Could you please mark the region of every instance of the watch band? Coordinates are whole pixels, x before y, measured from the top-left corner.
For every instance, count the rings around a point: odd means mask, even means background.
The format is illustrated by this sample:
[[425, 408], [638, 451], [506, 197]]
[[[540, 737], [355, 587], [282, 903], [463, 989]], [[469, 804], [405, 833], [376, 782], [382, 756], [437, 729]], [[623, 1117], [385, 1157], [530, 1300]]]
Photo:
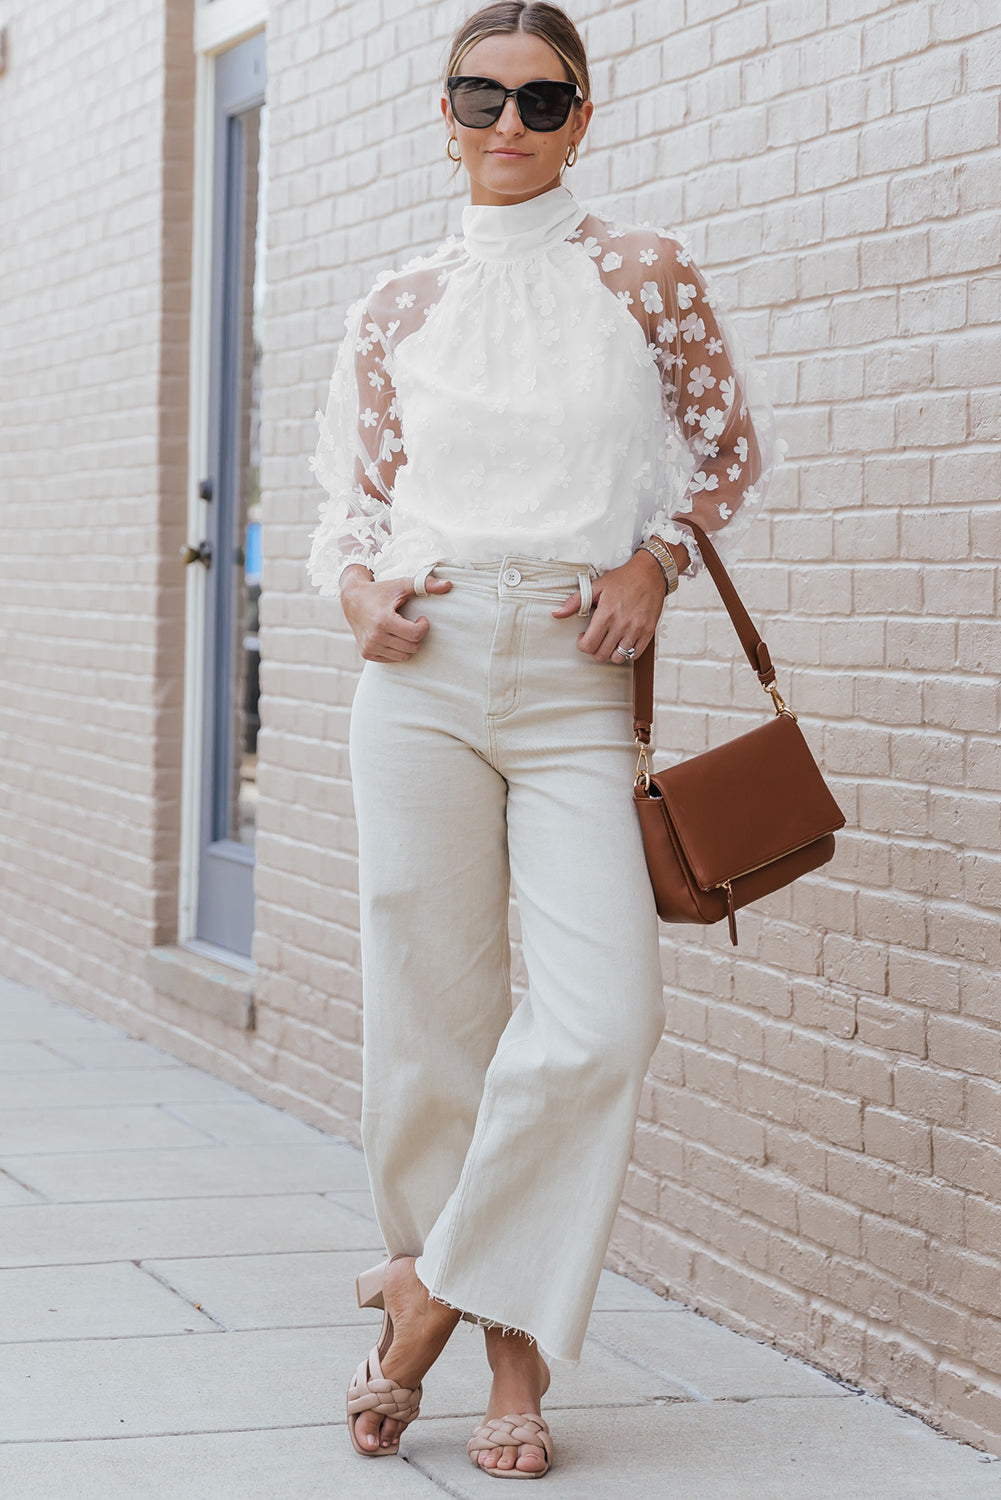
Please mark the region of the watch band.
[[641, 544], [641, 550], [646, 550], [653, 556], [660, 566], [664, 575], [666, 587], [666, 597], [670, 596], [679, 586], [679, 573], [677, 565], [672, 555], [663, 540], [658, 535], [653, 535]]

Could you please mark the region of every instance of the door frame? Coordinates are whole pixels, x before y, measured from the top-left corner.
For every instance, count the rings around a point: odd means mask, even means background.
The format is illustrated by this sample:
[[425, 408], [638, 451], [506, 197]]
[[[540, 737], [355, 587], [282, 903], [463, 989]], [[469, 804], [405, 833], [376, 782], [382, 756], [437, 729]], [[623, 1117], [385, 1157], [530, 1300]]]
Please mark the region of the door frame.
[[[196, 88], [195, 97], [191, 303], [189, 342], [189, 427], [187, 500], [187, 542], [195, 547], [206, 534], [207, 503], [200, 498], [198, 486], [209, 467], [209, 409], [211, 386], [212, 276], [215, 170], [215, 64], [218, 54], [266, 28], [267, 0], [198, 0], [195, 17]], [[250, 973], [254, 963], [240, 954], [203, 942], [196, 935], [203, 788], [206, 613], [206, 574], [200, 565], [186, 567], [184, 698], [178, 905], [178, 943]]]

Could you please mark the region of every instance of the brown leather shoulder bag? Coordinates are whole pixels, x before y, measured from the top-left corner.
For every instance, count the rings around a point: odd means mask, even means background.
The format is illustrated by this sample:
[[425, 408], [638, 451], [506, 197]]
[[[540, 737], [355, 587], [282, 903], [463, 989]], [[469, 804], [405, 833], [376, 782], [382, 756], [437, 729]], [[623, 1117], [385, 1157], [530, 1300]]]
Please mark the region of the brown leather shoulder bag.
[[737, 943], [736, 910], [782, 887], [833, 858], [836, 832], [846, 821], [825, 782], [793, 714], [779, 695], [767, 646], [758, 633], [708, 536], [685, 515], [674, 518], [691, 529], [750, 663], [775, 706], [772, 720], [718, 747], [654, 774], [649, 767], [654, 688], [655, 639], [633, 665], [634, 727], [638, 756], [634, 795], [659, 917], [666, 922], [714, 923], [728, 917], [731, 942]]

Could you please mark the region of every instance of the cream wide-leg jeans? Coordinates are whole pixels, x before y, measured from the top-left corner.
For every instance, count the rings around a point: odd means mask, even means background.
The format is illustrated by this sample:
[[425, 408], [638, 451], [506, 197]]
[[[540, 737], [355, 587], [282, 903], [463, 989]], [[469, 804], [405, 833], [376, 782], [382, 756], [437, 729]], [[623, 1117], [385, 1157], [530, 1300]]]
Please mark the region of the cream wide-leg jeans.
[[[428, 618], [431, 627], [417, 655], [405, 664], [365, 664], [353, 706], [350, 747], [359, 836], [364, 1026], [363, 1138], [379, 1222], [389, 1252], [416, 1254], [418, 1276], [434, 1296], [480, 1320], [528, 1332], [550, 1358], [578, 1360], [630, 1155], [641, 1086], [664, 1019], [656, 914], [632, 798], [631, 672], [624, 666], [597, 663], [575, 647], [582, 619], [554, 620], [550, 614], [579, 583], [575, 566], [508, 557], [498, 564], [434, 569], [453, 584], [450, 593], [410, 599], [403, 613]], [[512, 1014], [507, 903], [512, 884], [518, 901], [529, 990]]]

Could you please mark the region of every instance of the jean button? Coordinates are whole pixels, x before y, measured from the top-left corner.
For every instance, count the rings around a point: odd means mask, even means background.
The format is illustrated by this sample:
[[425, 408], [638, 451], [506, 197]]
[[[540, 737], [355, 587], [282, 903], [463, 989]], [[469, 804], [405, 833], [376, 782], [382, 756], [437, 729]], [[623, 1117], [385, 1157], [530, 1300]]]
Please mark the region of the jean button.
[[515, 587], [522, 581], [522, 574], [515, 568], [512, 567], [505, 570], [502, 576], [503, 581], [507, 586]]

